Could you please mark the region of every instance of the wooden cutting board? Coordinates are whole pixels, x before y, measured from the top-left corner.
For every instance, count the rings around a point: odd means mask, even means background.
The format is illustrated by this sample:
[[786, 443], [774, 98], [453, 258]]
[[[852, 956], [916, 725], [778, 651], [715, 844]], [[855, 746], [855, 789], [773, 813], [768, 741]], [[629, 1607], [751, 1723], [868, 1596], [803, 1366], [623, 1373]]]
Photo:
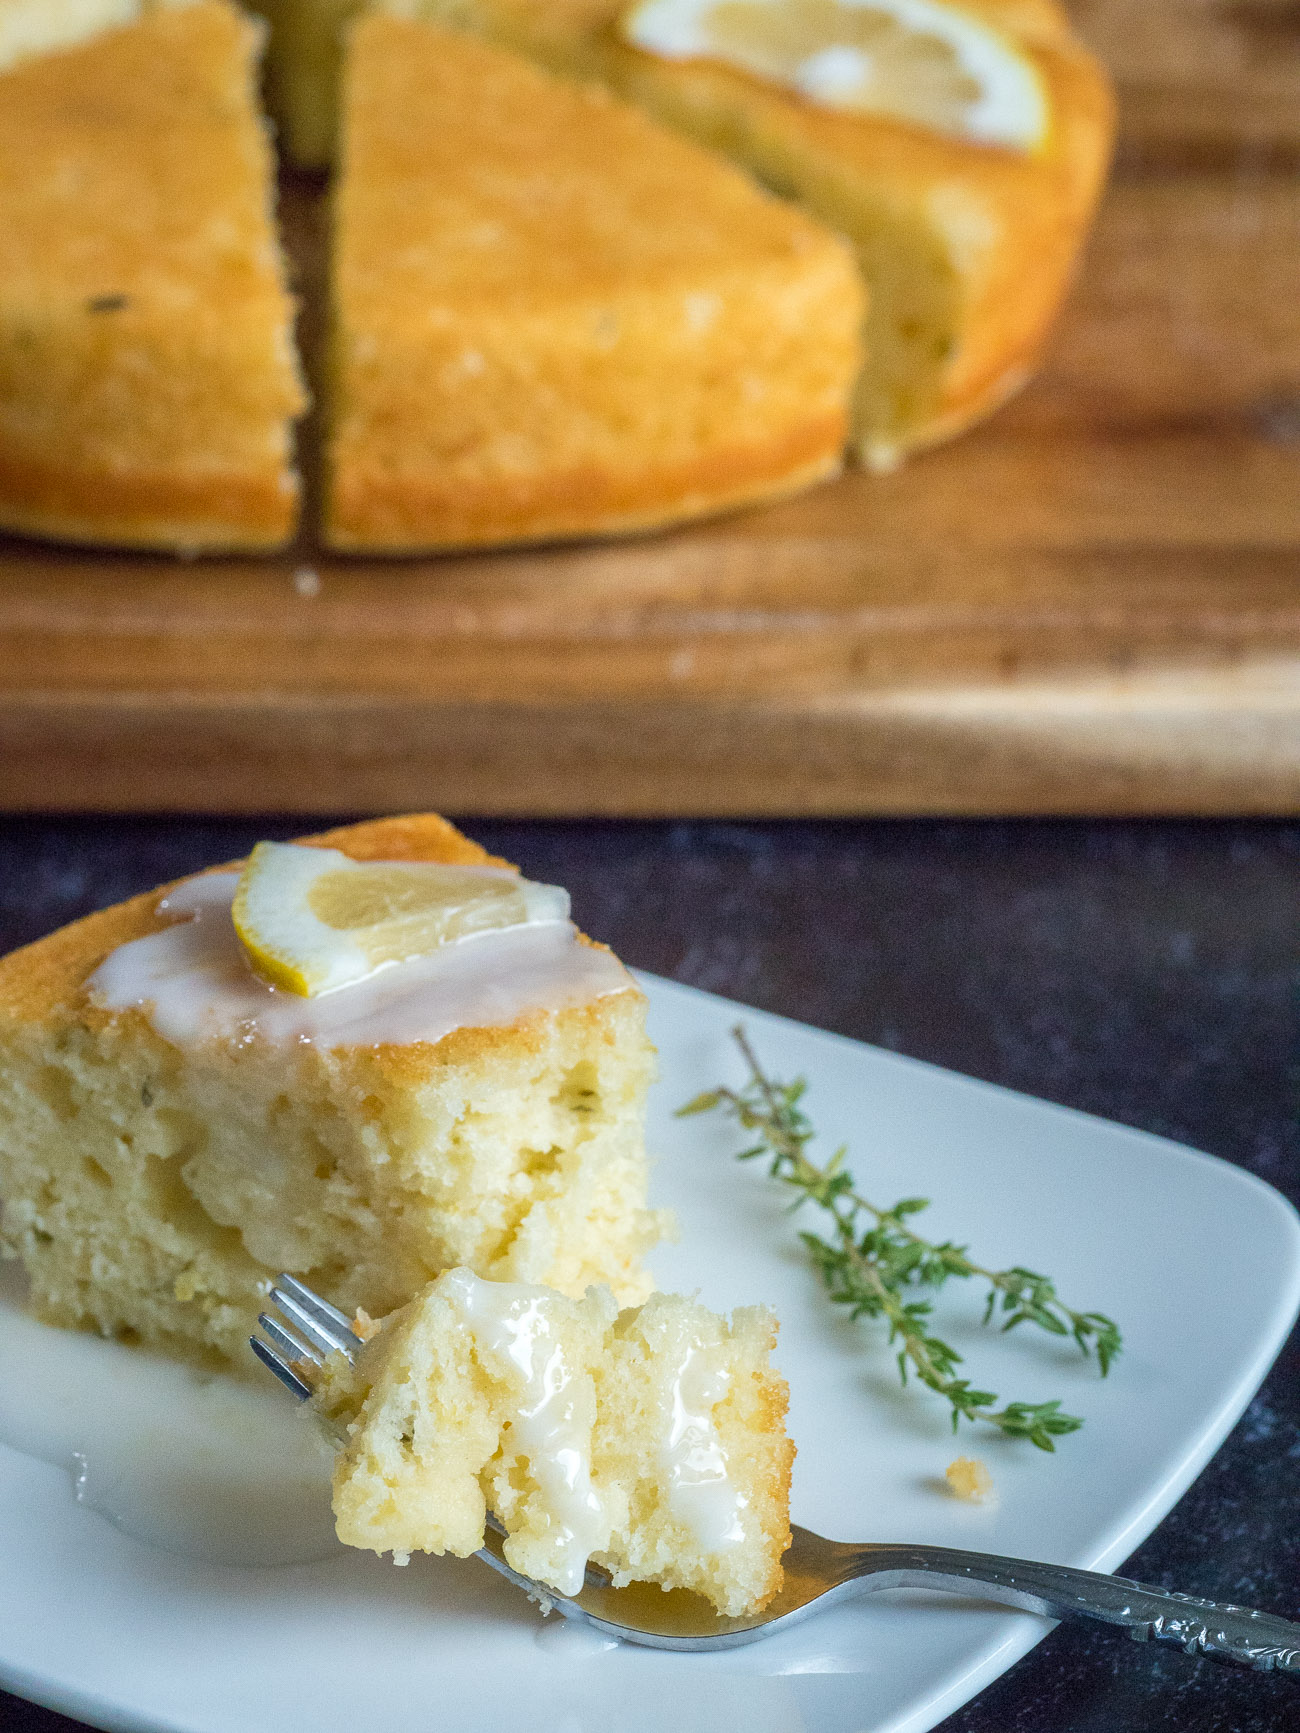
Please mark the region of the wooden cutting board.
[[[886, 478], [854, 475], [783, 506], [630, 543], [405, 563], [325, 558], [306, 544], [282, 559], [181, 562], [0, 542], [0, 808], [322, 813], [436, 806], [461, 814], [1267, 813], [1300, 811], [1300, 6], [1293, 0], [1080, 0], [1077, 18], [1120, 77], [1125, 132], [1117, 172], [1079, 285], [1039, 379], [986, 427]], [[301, 195], [293, 213], [309, 242], [314, 213]]]

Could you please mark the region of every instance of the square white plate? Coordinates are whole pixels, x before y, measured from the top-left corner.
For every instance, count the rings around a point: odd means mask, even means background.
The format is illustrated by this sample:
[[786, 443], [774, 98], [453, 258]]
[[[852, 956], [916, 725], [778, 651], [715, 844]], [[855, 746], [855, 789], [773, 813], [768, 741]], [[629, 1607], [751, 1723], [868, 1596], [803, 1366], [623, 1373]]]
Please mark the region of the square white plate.
[[[647, 978], [662, 1071], [651, 1109], [656, 1199], [677, 1209], [682, 1238], [655, 1259], [663, 1287], [699, 1292], [715, 1308], [764, 1300], [782, 1317], [779, 1360], [791, 1383], [795, 1520], [836, 1538], [926, 1541], [1107, 1569], [1115, 1567], [1168, 1511], [1231, 1428], [1276, 1356], [1300, 1305], [1300, 1219], [1277, 1193], [1238, 1169], [1179, 1145], [994, 1088], [766, 1014], [744, 1011], [745, 1023], [774, 1076], [808, 1075], [810, 1112], [829, 1149], [845, 1139], [859, 1185], [878, 1201], [929, 1195], [926, 1230], [970, 1243], [983, 1262], [1046, 1269], [1070, 1304], [1111, 1313], [1125, 1329], [1126, 1351], [1106, 1383], [1067, 1346], [1023, 1330], [1006, 1339], [980, 1329], [978, 1295], [950, 1283], [939, 1314], [977, 1381], [1007, 1397], [1060, 1398], [1087, 1423], [1051, 1456], [974, 1427], [953, 1441], [943, 1403], [916, 1389], [901, 1393], [878, 1327], [839, 1319], [819, 1292], [782, 1202], [757, 1167], [735, 1164], [736, 1130], [714, 1116], [677, 1121], [672, 1109], [714, 1082], [744, 1078], [728, 1033], [739, 1009], [726, 1000]], [[0, 1685], [107, 1728], [218, 1733], [708, 1733], [743, 1727], [747, 1733], [921, 1733], [1024, 1655], [1049, 1627], [1043, 1621], [918, 1594], [859, 1601], [750, 1648], [693, 1658], [623, 1647], [595, 1654], [537, 1638], [543, 1624], [531, 1605], [476, 1561], [418, 1559], [407, 1569], [344, 1550], [320, 1564], [260, 1570], [206, 1565], [148, 1549], [76, 1503], [65, 1472], [0, 1447]], [[992, 1509], [963, 1505], [944, 1494], [942, 1470], [957, 1453], [978, 1453], [990, 1467], [1000, 1496]], [[1143, 1652], [1123, 1643], [1117, 1665], [1144, 1666]]]

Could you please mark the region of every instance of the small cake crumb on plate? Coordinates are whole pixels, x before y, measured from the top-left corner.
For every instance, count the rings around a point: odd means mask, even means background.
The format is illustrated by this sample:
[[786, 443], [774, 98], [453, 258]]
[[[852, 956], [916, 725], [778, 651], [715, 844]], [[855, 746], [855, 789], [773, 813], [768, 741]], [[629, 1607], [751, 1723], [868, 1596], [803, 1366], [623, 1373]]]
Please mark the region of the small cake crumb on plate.
[[952, 1495], [967, 1502], [986, 1503], [995, 1500], [996, 1492], [992, 1478], [985, 1464], [977, 1458], [959, 1457], [949, 1464], [945, 1472], [945, 1479]]

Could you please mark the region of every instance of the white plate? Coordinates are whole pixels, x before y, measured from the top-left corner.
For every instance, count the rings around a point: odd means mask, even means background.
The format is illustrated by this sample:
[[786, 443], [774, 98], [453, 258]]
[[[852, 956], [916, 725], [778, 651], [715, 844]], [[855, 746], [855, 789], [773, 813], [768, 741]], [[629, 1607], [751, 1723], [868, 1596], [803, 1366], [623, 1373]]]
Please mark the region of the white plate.
[[[1300, 1221], [1279, 1194], [1237, 1169], [1186, 1148], [752, 1011], [744, 1019], [774, 1074], [812, 1079], [811, 1113], [828, 1143], [848, 1140], [858, 1183], [879, 1201], [917, 1193], [935, 1199], [926, 1226], [971, 1243], [991, 1266], [1020, 1262], [1049, 1271], [1070, 1303], [1111, 1313], [1125, 1328], [1127, 1350], [1106, 1383], [1051, 1338], [982, 1333], [976, 1296], [951, 1283], [941, 1313], [977, 1380], [1007, 1396], [1060, 1398], [1087, 1423], [1052, 1456], [966, 1428], [959, 1445], [989, 1463], [1000, 1495], [994, 1509], [966, 1506], [944, 1495], [940, 1477], [957, 1449], [937, 1398], [899, 1389], [876, 1327], [840, 1320], [821, 1297], [781, 1205], [756, 1166], [737, 1166], [735, 1132], [713, 1116], [677, 1121], [672, 1108], [714, 1082], [744, 1074], [727, 1035], [738, 1008], [726, 1001], [651, 978], [652, 1030], [663, 1057], [651, 1122], [658, 1199], [679, 1211], [682, 1238], [655, 1261], [663, 1286], [698, 1291], [714, 1307], [767, 1300], [783, 1318], [779, 1357], [791, 1385], [795, 1520], [837, 1538], [926, 1540], [1105, 1569], [1115, 1567], [1168, 1511], [1240, 1415], [1284, 1340], [1300, 1303]], [[106, 1728], [221, 1733], [705, 1733], [744, 1727], [747, 1733], [920, 1733], [964, 1702], [1042, 1638], [1045, 1622], [917, 1594], [857, 1602], [765, 1643], [723, 1654], [688, 1658], [627, 1647], [596, 1653], [548, 1638], [533, 1606], [476, 1562], [418, 1559], [406, 1570], [345, 1550], [321, 1564], [260, 1570], [199, 1564], [148, 1549], [74, 1501], [66, 1473], [0, 1447], [0, 1685]], [[1146, 1655], [1117, 1640], [1116, 1665], [1142, 1668]]]

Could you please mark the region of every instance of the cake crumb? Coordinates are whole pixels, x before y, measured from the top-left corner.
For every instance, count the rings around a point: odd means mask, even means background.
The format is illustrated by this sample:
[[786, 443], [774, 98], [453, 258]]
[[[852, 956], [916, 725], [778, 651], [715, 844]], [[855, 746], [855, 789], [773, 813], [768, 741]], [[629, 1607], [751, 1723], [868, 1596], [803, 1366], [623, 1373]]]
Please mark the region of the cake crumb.
[[963, 1500], [978, 1503], [988, 1502], [995, 1496], [992, 1478], [984, 1463], [978, 1459], [961, 1457], [950, 1463], [945, 1472], [945, 1478], [952, 1495]]

